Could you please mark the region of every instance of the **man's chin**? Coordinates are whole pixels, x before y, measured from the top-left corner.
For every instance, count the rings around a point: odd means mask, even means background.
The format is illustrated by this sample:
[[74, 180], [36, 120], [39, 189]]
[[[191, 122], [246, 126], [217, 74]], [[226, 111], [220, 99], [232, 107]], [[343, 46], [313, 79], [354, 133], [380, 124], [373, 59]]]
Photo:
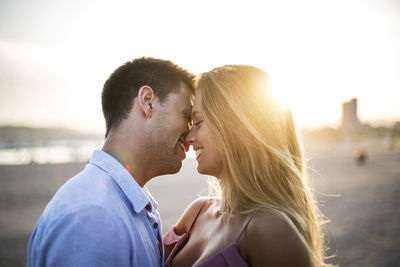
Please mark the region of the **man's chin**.
[[182, 165], [182, 161], [179, 161], [179, 165], [178, 163], [177, 165], [174, 169], [171, 174], [173, 174], [177, 173], [181, 170], [183, 163]]
[[174, 164], [172, 164], [167, 168], [165, 169], [165, 173], [161, 174], [164, 175], [171, 174], [175, 174], [179, 172], [181, 170], [182, 166], [182, 162], [181, 160], [177, 160]]

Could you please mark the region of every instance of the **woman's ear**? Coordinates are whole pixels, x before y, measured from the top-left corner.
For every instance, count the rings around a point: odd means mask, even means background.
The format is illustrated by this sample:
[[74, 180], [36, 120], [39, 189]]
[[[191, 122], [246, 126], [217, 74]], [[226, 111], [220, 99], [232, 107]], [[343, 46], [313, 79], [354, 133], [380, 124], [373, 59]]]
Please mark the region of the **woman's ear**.
[[154, 110], [153, 109], [153, 102], [155, 98], [154, 92], [150, 86], [145, 85], [140, 88], [138, 94], [138, 103], [140, 108], [143, 112], [147, 118], [150, 118], [151, 117]]

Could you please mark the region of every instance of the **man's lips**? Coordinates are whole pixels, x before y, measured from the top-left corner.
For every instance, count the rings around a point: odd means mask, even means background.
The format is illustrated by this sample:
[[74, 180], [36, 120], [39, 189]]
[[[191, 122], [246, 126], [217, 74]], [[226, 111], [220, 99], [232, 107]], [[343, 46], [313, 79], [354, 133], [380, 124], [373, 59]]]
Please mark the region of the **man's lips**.
[[185, 142], [184, 140], [180, 139], [179, 138], [178, 143], [179, 145], [185, 153], [189, 150], [190, 145]]
[[184, 142], [181, 140], [179, 140], [178, 143], [179, 147], [182, 149], [183, 159], [186, 158], [186, 153], [189, 149], [189, 145], [188, 145]]

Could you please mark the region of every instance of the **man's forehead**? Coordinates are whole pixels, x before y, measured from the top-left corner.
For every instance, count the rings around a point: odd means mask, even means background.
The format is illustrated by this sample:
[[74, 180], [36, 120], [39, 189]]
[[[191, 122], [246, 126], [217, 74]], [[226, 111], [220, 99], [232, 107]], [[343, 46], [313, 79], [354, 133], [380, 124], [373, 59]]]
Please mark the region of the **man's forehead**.
[[183, 102], [182, 103], [182, 108], [187, 112], [191, 113], [192, 108], [194, 103], [194, 97], [190, 92], [190, 95], [186, 96]]
[[186, 93], [191, 96], [189, 97], [192, 99], [196, 98], [195, 97], [195, 95], [192, 89], [189, 88], [185, 83], [181, 83], [179, 89], [176, 91], [179, 93], [185, 92]]
[[[189, 101], [185, 101], [185, 108], [193, 109], [192, 108], [194, 103], [195, 97], [195, 96], [191, 90], [185, 86], [185, 89], [183, 89], [187, 95], [188, 93], [188, 97], [187, 100]], [[182, 93], [182, 88], [181, 91]]]
[[181, 87], [171, 92], [167, 95], [167, 98], [171, 98], [171, 97], [175, 98], [180, 99], [187, 103], [187, 105], [193, 105], [195, 97], [192, 91], [186, 86], [181, 86]]
[[193, 91], [185, 84], [182, 84], [181, 88], [181, 92], [183, 90], [189, 94], [190, 104], [190, 106], [193, 106], [194, 101], [195, 97], [195, 95]]

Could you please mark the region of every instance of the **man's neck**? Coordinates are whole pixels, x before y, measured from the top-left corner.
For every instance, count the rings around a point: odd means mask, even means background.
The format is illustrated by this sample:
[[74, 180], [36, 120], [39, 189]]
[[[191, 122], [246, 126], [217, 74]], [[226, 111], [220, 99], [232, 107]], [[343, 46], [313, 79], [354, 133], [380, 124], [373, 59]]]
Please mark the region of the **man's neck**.
[[121, 139], [114, 137], [107, 137], [107, 138], [103, 146], [102, 150], [110, 155], [120, 162], [142, 188], [152, 177], [149, 173], [150, 168], [145, 164], [149, 162], [142, 156], [146, 154], [140, 152], [140, 145], [136, 146], [134, 151], [128, 146], [122, 142], [121, 143]]

